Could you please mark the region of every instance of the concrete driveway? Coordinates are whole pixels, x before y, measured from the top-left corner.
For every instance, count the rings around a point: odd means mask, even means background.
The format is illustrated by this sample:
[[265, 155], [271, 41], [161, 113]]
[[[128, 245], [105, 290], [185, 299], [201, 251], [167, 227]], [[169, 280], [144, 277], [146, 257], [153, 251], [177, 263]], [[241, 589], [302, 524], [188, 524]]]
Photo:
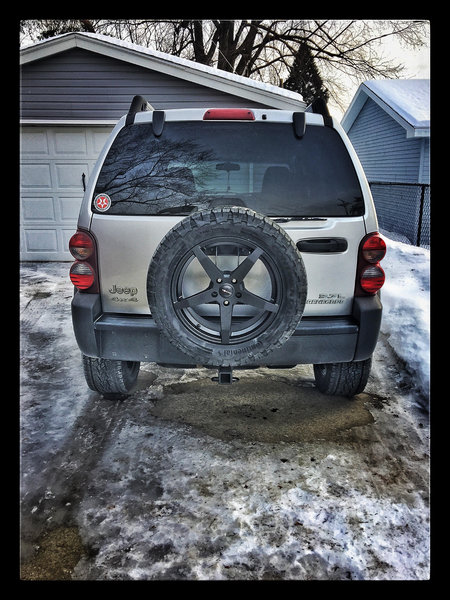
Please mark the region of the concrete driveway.
[[212, 371], [163, 369], [153, 364], [142, 365], [137, 388], [125, 401], [106, 401], [89, 390], [84, 381], [79, 353], [71, 328], [70, 303], [72, 292], [67, 263], [24, 263], [21, 268], [21, 545], [22, 579], [129, 580], [403, 580], [421, 580], [429, 578], [429, 534], [428, 479], [429, 469], [428, 416], [414, 397], [408, 376], [381, 336], [374, 358], [373, 369], [366, 392], [352, 399], [327, 397], [316, 391], [310, 365], [287, 370], [256, 369], [237, 373], [241, 381], [227, 387], [211, 382]]

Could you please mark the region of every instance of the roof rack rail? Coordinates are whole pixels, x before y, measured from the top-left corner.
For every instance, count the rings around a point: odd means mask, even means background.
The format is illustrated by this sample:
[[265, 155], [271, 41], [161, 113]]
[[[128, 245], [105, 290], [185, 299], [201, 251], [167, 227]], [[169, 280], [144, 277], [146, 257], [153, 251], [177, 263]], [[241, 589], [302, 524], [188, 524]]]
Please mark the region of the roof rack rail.
[[154, 110], [153, 106], [141, 95], [135, 95], [131, 103], [129, 110], [127, 114], [126, 121], [125, 125], [133, 124], [135, 116], [138, 112], [150, 111]]
[[316, 97], [313, 101], [306, 109], [306, 112], [310, 112], [322, 115], [324, 119], [324, 124], [331, 127], [333, 126], [332, 122], [332, 118], [329, 112], [327, 104], [325, 100], [321, 97]]

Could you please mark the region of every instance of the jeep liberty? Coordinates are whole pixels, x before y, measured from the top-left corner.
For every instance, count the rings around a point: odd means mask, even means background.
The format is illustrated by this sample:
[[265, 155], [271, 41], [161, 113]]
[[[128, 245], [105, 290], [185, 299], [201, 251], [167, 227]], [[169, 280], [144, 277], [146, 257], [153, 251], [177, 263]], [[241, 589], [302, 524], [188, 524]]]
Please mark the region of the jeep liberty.
[[380, 263], [387, 249], [380, 234], [371, 194], [359, 160], [344, 131], [320, 100], [305, 111], [225, 108], [154, 110], [141, 95], [133, 98], [128, 114], [121, 118], [107, 140], [88, 183], [80, 211], [77, 231], [70, 240], [69, 249], [76, 260], [69, 271], [74, 290], [72, 317], [75, 336], [81, 352], [87, 386], [107, 398], [126, 396], [136, 383], [141, 361], [185, 369], [201, 366], [214, 368], [219, 384], [233, 383], [233, 370], [254, 367], [289, 368], [299, 364], [313, 364], [316, 386], [323, 394], [352, 396], [364, 390], [379, 332], [382, 310], [379, 291], [385, 280]]

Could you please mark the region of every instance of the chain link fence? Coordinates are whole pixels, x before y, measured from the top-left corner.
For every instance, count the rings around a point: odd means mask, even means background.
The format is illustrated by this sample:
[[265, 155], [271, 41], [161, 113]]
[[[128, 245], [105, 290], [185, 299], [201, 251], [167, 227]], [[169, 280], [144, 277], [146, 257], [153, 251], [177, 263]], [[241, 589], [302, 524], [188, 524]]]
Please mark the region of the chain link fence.
[[405, 238], [403, 241], [408, 242], [413, 245], [430, 248], [430, 207], [431, 193], [429, 184], [422, 184], [387, 182], [369, 182], [377, 213], [380, 228], [392, 232], [399, 234]]

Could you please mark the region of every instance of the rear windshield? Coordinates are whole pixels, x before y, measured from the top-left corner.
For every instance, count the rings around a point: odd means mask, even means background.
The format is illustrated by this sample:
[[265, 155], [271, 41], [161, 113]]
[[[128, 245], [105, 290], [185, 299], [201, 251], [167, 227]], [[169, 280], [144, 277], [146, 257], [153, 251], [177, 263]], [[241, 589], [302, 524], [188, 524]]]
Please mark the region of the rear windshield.
[[288, 123], [240, 122], [197, 122], [167, 122], [160, 137], [154, 137], [151, 123], [137, 124], [122, 128], [113, 143], [103, 165], [96, 184], [93, 199], [99, 194], [107, 194], [112, 202], [107, 214], [126, 215], [186, 215], [195, 210], [230, 205], [247, 207], [269, 216], [291, 217], [300, 216], [358, 216], [364, 214], [364, 204], [360, 187], [351, 159], [339, 134], [330, 127], [308, 125], [303, 139], [296, 138], [292, 125]]

